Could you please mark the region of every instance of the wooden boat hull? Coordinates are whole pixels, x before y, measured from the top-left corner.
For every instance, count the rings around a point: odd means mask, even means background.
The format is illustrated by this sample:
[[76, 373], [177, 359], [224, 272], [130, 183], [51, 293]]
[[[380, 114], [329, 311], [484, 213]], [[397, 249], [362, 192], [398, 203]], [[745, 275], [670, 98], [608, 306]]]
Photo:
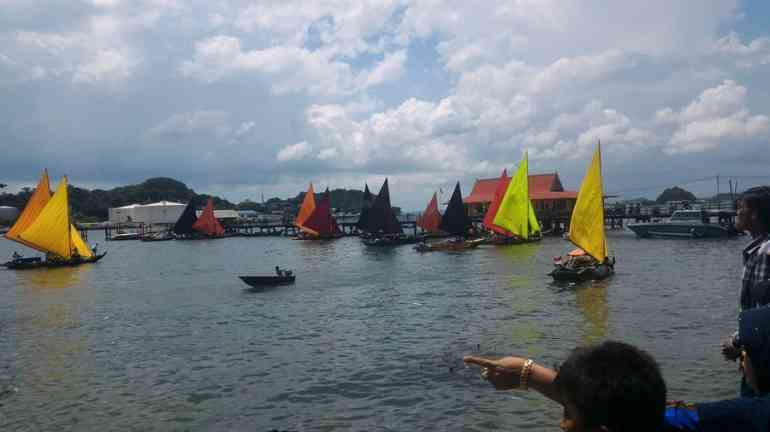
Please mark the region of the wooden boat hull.
[[56, 261], [38, 260], [16, 260], [7, 262], [3, 264], [6, 268], [14, 270], [24, 270], [41, 268], [72, 267], [84, 264], [95, 263], [102, 259], [107, 254], [105, 251], [104, 253], [96, 255], [90, 258], [82, 258], [71, 260]]
[[419, 242], [423, 240], [423, 238], [411, 236], [401, 235], [403, 236], [389, 237], [366, 237], [362, 238], [364, 244], [368, 246], [379, 247], [400, 246], [398, 245], [413, 244]]
[[295, 282], [295, 275], [287, 276], [275, 276], [239, 276], [240, 279], [245, 283], [253, 287], [258, 288], [280, 285], [291, 284]]
[[475, 248], [483, 243], [484, 239], [473, 240], [458, 242], [450, 241], [430, 243], [421, 243], [415, 246], [414, 249], [419, 252], [444, 251], [461, 251]]
[[613, 265], [603, 264], [579, 268], [572, 268], [561, 265], [557, 265], [556, 267], [549, 275], [553, 277], [555, 281], [574, 282], [579, 282], [591, 280], [602, 280], [614, 274], [614, 269]]
[[487, 245], [493, 245], [500, 246], [522, 244], [538, 242], [542, 240], [542, 236], [540, 236], [527, 239], [523, 239], [515, 237], [489, 237], [485, 238], [482, 244]]

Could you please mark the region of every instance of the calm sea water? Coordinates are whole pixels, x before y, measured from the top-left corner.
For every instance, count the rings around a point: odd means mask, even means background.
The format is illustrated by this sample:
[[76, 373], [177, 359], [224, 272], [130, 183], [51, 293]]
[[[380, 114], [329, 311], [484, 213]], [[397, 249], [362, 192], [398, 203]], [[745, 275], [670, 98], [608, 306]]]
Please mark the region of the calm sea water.
[[[692, 240], [639, 240], [628, 233], [610, 232], [609, 244], [617, 257], [617, 274], [607, 281], [577, 286], [554, 285], [548, 276], [553, 256], [571, 249], [565, 240], [550, 237], [539, 244], [483, 248], [463, 253], [416, 253], [408, 246], [391, 249], [366, 248], [356, 237], [318, 243], [278, 238], [236, 238], [212, 241], [166, 242], [99, 242], [110, 254], [98, 264], [69, 269], [0, 272], [0, 430], [258, 430], [323, 431], [340, 430], [413, 431], [557, 430], [561, 409], [535, 392], [496, 392], [478, 376], [477, 370], [462, 367], [461, 357], [466, 354], [530, 356], [547, 366], [557, 364], [577, 345], [613, 338], [636, 344], [652, 353], [662, 366], [672, 399], [709, 400], [736, 395], [739, 376], [735, 366], [720, 359], [719, 340], [735, 329], [740, 273], [740, 250], [747, 238], [723, 241]], [[295, 270], [297, 284], [254, 293], [246, 291], [237, 274], [271, 273], [275, 264]], [[0, 240], [0, 257], [8, 257], [18, 246]], [[90, 242], [97, 240], [101, 233], [92, 232]]]

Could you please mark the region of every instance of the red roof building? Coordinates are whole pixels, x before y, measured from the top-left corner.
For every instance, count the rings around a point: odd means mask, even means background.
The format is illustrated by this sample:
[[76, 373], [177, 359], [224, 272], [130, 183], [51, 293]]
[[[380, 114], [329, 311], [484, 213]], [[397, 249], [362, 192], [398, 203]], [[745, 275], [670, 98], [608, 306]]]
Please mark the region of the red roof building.
[[[577, 198], [577, 191], [565, 191], [557, 173], [528, 175], [529, 195], [538, 217], [542, 218], [547, 214], [558, 212], [571, 212]], [[467, 207], [472, 217], [479, 217], [483, 215], [493, 198], [498, 181], [503, 181], [499, 177], [488, 179], [478, 179], [474, 185], [471, 194], [463, 200]], [[505, 178], [506, 183], [510, 182], [510, 177]]]

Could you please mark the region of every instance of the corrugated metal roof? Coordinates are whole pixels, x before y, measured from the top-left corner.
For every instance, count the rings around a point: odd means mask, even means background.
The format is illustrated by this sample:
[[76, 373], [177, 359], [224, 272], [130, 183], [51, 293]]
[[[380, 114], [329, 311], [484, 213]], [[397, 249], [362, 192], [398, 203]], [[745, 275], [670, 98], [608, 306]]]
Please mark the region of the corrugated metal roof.
[[[574, 199], [578, 196], [576, 191], [564, 191], [557, 173], [543, 174], [529, 175], [528, 178], [530, 199], [534, 200], [551, 199]], [[463, 200], [465, 204], [478, 204], [491, 202], [494, 197], [495, 191], [500, 177], [488, 179], [480, 179], [476, 181], [470, 195]], [[511, 177], [505, 177], [506, 186], [510, 181]]]

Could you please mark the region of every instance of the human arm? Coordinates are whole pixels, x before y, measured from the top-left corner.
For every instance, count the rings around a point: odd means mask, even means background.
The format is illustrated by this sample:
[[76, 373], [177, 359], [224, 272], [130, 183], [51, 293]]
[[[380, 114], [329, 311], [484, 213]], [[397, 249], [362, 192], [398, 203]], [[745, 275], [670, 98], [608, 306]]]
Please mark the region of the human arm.
[[[485, 378], [498, 390], [509, 390], [519, 388], [523, 368], [527, 359], [519, 357], [506, 357], [496, 360], [481, 357], [467, 356], [463, 359], [466, 364], [473, 364], [481, 367], [482, 371], [486, 370]], [[542, 394], [558, 403], [562, 404], [562, 399], [554, 383], [556, 376], [556, 371], [533, 362], [526, 382], [528, 387], [536, 390]]]

